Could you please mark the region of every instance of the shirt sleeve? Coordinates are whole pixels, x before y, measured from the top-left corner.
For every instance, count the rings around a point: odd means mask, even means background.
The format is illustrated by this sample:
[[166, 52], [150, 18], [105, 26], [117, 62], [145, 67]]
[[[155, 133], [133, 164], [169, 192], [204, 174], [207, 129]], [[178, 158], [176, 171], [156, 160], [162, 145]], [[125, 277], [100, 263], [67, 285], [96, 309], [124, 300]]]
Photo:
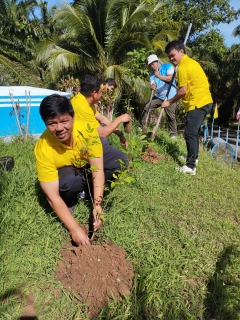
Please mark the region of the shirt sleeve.
[[156, 83], [155, 82], [155, 77], [154, 73], [151, 73], [150, 78], [150, 84]]
[[34, 151], [36, 159], [36, 164], [38, 176], [38, 180], [42, 182], [50, 182], [55, 181], [59, 179], [58, 175], [58, 171], [53, 161], [41, 148], [38, 143], [37, 144]]
[[167, 75], [170, 75], [174, 73], [174, 67], [170, 64], [168, 64], [167, 73], [166, 71]]
[[177, 76], [178, 86], [181, 87], [186, 86], [188, 84], [187, 77], [187, 70], [181, 68], [183, 67], [179, 66], [177, 72]]

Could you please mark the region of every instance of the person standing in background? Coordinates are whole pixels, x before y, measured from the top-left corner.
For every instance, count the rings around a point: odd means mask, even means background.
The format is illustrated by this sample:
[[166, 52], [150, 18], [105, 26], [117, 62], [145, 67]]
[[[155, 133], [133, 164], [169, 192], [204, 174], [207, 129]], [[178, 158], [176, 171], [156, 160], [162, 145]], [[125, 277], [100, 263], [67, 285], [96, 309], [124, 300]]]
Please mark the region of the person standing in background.
[[187, 153], [186, 164], [181, 167], [176, 167], [175, 170], [192, 175], [196, 175], [196, 162], [198, 162], [199, 142], [199, 137], [201, 125], [207, 114], [211, 112], [212, 108], [212, 102], [213, 102], [209, 87], [209, 83], [205, 73], [199, 63], [186, 55], [183, 41], [179, 40], [175, 40], [167, 44], [165, 51], [173, 65], [178, 66], [177, 73], [177, 81], [179, 89], [175, 95], [162, 103], [162, 107], [167, 108], [173, 103], [174, 103], [181, 99], [185, 108], [186, 118], [184, 135], [187, 148]]
[[[144, 134], [148, 133], [147, 132], [147, 125], [149, 113], [153, 110], [161, 106], [162, 103], [165, 99], [174, 70], [173, 66], [169, 63], [161, 63], [157, 55], [153, 54], [147, 58], [148, 67], [149, 65], [153, 70], [150, 76], [150, 80], [151, 90], [156, 90], [156, 93], [152, 99], [146, 105], [143, 111], [141, 122], [142, 122], [142, 129]], [[165, 109], [166, 114], [168, 119], [170, 135], [172, 138], [176, 138], [177, 134], [176, 112], [177, 106], [175, 102], [174, 102]], [[169, 97], [172, 98], [176, 93], [176, 86], [174, 81], [172, 86], [169, 92]]]

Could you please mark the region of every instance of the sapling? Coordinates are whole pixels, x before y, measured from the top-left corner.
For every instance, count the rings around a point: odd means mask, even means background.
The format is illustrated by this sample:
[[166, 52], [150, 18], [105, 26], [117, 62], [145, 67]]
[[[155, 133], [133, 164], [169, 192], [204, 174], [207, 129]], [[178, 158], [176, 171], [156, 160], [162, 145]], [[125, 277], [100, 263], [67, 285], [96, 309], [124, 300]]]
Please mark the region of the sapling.
[[104, 87], [102, 90], [102, 92], [101, 101], [99, 101], [98, 106], [102, 114], [106, 113], [107, 117], [112, 121], [113, 115], [114, 105], [114, 101], [116, 97], [115, 96], [113, 91], [109, 90], [109, 89]]
[[[87, 187], [93, 207], [95, 207], [94, 200], [92, 197], [90, 185], [89, 174], [94, 171], [101, 170], [96, 166], [88, 166], [89, 158], [95, 158], [95, 155], [91, 153], [91, 146], [99, 143], [98, 136], [91, 135], [94, 130], [88, 123], [87, 126], [87, 132], [89, 137], [87, 138], [81, 133], [83, 132], [78, 131], [82, 139], [83, 144], [79, 150], [80, 155], [80, 159], [75, 161], [78, 166], [84, 167], [86, 179]], [[120, 165], [123, 170], [116, 170], [113, 176], [114, 181], [110, 181], [110, 186], [105, 186], [103, 191], [109, 191], [108, 199], [105, 203], [103, 207], [103, 212], [97, 212], [96, 223], [100, 218], [104, 222], [106, 219], [104, 214], [104, 210], [106, 207], [110, 199], [110, 196], [114, 187], [119, 184], [122, 185], [125, 183], [129, 183], [135, 180], [131, 177], [127, 175], [129, 171], [128, 168], [124, 169], [125, 165], [123, 161], [119, 158]], [[98, 186], [102, 188], [104, 186]]]

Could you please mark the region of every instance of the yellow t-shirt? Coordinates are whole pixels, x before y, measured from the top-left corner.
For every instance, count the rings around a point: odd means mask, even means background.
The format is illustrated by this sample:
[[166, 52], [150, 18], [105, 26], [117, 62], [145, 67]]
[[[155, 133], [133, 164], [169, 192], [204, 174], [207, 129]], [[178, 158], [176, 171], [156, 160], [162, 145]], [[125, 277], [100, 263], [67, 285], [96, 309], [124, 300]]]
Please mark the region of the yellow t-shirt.
[[187, 93], [183, 96], [182, 100], [185, 107], [185, 111], [187, 112], [196, 108], [194, 107], [200, 108], [207, 104], [212, 103], [212, 97], [209, 88], [209, 83], [207, 78], [202, 68], [198, 62], [192, 59], [186, 55], [184, 55], [181, 60], [178, 66], [177, 72], [177, 76], [178, 86], [182, 87], [187, 85]]
[[95, 108], [90, 106], [87, 101], [85, 97], [80, 93], [79, 93], [71, 99], [71, 103], [73, 107], [75, 114], [75, 119], [77, 122], [82, 121], [89, 123], [89, 125], [93, 128], [98, 128], [100, 125], [98, 121], [95, 117], [95, 116], [98, 112]]
[[37, 142], [34, 150], [36, 161], [38, 176], [38, 180], [42, 182], [50, 182], [58, 180], [58, 169], [65, 166], [71, 166], [80, 167], [84, 166], [89, 158], [96, 158], [101, 157], [103, 153], [102, 146], [97, 130], [89, 128], [89, 125], [85, 122], [82, 121], [78, 123], [74, 122], [73, 129], [73, 147], [70, 147], [63, 144], [46, 129]]

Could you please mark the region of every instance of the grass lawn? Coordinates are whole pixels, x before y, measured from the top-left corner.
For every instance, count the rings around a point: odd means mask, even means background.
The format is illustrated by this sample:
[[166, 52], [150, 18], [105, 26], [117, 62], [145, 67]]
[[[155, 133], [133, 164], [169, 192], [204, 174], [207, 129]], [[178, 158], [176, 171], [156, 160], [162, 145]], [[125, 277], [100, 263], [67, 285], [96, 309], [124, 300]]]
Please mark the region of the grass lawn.
[[[134, 182], [116, 186], [110, 196], [109, 201], [110, 206], [104, 228], [100, 232], [100, 240], [109, 239], [117, 245], [124, 248], [134, 268], [135, 276], [131, 295], [120, 302], [113, 301], [102, 309], [98, 319], [126, 319], [147, 320], [164, 319], [168, 320], [199, 319], [210, 319], [235, 320], [240, 319], [240, 214], [239, 204], [240, 168], [236, 161], [232, 169], [223, 164], [214, 161], [206, 150], [201, 150], [196, 176], [188, 176], [174, 171], [174, 167], [179, 164], [179, 156], [185, 152], [185, 142], [181, 137], [176, 140], [170, 139], [165, 131], [160, 131], [152, 147], [160, 153], [169, 155], [169, 159], [165, 162], [160, 159], [156, 165], [142, 161], [140, 157], [143, 144], [136, 127], [129, 136], [130, 146], [129, 151], [134, 157], [134, 170], [129, 173], [134, 178]], [[16, 139], [12, 142], [7, 144], [0, 140], [0, 156], [13, 156], [15, 160], [14, 171], [1, 173], [0, 181], [0, 319], [18, 319], [23, 312], [24, 299], [20, 298], [31, 293], [35, 296], [34, 306], [38, 313], [38, 319], [51, 320], [85, 319], [83, 308], [72, 299], [54, 277], [57, 262], [60, 258], [60, 249], [70, 237], [49, 207], [38, 185], [33, 150], [34, 140], [23, 141]], [[88, 221], [89, 209], [82, 200], [77, 206], [77, 219], [81, 224]], [[56, 290], [60, 292], [57, 300], [54, 294]], [[112, 142], [118, 146], [118, 141], [113, 137]]]

